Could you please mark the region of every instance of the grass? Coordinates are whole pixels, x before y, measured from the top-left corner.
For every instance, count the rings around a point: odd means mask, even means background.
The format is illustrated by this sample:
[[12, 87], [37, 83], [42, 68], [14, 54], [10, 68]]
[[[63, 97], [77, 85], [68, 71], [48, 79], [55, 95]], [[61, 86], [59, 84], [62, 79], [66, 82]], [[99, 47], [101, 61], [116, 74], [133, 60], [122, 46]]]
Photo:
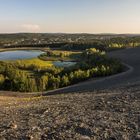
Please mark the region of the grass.
[[76, 58], [80, 58], [79, 57], [82, 52], [68, 51], [57, 50], [53, 50], [52, 53], [53, 53], [52, 56], [49, 56], [46, 54], [45, 53], [40, 55], [40, 56], [37, 57], [40, 59], [46, 61], [74, 61], [78, 59]]
[[52, 67], [53, 65], [51, 61], [45, 61], [41, 60], [38, 58], [34, 58], [30, 59], [20, 60], [11, 61], [7, 61], [7, 62], [19, 65], [20, 66], [31, 67], [29, 66], [35, 65], [33, 66], [47, 67]]
[[41, 60], [38, 58], [34, 58], [30, 59], [20, 60], [11, 61], [7, 60], [9, 61], [3, 61], [9, 64], [11, 64], [17, 67], [16, 69], [18, 69], [23, 72], [30, 76], [30, 77], [34, 77], [40, 73], [37, 73], [41, 70], [45, 70], [49, 69], [54, 66], [52, 62], [50, 61], [45, 61]]

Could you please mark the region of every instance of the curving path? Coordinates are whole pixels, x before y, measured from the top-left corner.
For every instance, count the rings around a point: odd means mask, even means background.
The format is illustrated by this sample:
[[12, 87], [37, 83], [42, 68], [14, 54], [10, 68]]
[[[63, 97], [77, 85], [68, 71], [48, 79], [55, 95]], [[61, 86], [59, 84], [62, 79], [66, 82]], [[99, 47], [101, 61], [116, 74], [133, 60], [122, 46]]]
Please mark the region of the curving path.
[[90, 92], [96, 90], [101, 90], [111, 88], [115, 88], [123, 85], [127, 85], [135, 83], [138, 81], [140, 81], [140, 47], [138, 48], [125, 49], [108, 53], [108, 56], [119, 59], [129, 67], [129, 69], [128, 71], [117, 75], [104, 78], [103, 78], [96, 80], [95, 79], [83, 82], [78, 84], [63, 88], [47, 92], [49, 93], [46, 93], [52, 95], [50, 94], [65, 93], [82, 92]]

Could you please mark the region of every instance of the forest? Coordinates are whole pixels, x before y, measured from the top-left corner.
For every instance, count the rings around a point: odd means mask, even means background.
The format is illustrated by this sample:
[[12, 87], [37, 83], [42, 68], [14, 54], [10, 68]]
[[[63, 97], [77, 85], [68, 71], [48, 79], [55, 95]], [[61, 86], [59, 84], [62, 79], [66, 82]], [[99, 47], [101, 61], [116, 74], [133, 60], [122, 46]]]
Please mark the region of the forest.
[[[123, 71], [123, 67], [121, 63], [117, 60], [113, 59], [107, 57], [105, 52], [95, 48], [90, 48], [85, 50], [80, 53], [79, 52], [75, 53], [70, 52], [68, 53], [62, 51], [58, 52], [50, 51], [43, 54], [45, 56], [39, 56], [38, 58], [26, 60], [6, 61], [1, 61], [0, 64], [0, 89], [5, 90], [13, 91], [28, 92], [41, 92], [45, 91], [59, 88], [74, 84], [88, 79], [97, 77], [106, 76], [118, 73], [122, 71]], [[52, 58], [56, 58], [63, 60], [73, 59], [77, 62], [74, 66], [68, 67], [58, 67], [54, 66], [52, 62]], [[43, 60], [41, 59], [42, 57], [46, 59], [47, 57], [47, 60]], [[50, 61], [48, 61], [49, 56], [50, 57]]]

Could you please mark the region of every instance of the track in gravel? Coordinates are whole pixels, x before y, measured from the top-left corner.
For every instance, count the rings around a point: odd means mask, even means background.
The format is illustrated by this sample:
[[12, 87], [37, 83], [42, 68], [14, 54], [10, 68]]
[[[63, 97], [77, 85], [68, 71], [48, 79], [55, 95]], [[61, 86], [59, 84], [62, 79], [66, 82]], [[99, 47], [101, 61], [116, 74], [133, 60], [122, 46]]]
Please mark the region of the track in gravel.
[[135, 83], [138, 81], [140, 81], [140, 48], [132, 48], [130, 49], [126, 49], [112, 52], [108, 53], [108, 56], [111, 57], [120, 59], [122, 62], [129, 66], [130, 69], [126, 72], [113, 76], [105, 78], [103, 78], [96, 80], [95, 79], [87, 81], [74, 85], [68, 87], [55, 90], [47, 92], [47, 95], [55, 94], [64, 93], [82, 92], [91, 92], [95, 90], [102, 90], [110, 88], [116, 88], [122, 85], [126, 85], [130, 84]]

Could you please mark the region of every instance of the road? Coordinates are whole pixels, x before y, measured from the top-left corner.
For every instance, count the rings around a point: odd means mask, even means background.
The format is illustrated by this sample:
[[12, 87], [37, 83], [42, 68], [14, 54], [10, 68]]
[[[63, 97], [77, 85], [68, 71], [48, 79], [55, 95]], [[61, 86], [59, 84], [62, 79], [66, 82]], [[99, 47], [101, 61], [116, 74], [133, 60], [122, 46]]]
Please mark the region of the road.
[[86, 81], [78, 84], [63, 88], [51, 91], [50, 91], [46, 94], [58, 94], [78, 92], [83, 92], [81, 93], [87, 92], [91, 92], [97, 90], [102, 90], [110, 88], [115, 88], [123, 85], [127, 85], [135, 83], [138, 81], [140, 81], [140, 48], [133, 48], [129, 49], [125, 49], [112, 52], [108, 53], [107, 55], [110, 57], [117, 58], [121, 60], [124, 63], [128, 65], [130, 69], [126, 72], [113, 76], [103, 78], [95, 80], [96, 79]]

